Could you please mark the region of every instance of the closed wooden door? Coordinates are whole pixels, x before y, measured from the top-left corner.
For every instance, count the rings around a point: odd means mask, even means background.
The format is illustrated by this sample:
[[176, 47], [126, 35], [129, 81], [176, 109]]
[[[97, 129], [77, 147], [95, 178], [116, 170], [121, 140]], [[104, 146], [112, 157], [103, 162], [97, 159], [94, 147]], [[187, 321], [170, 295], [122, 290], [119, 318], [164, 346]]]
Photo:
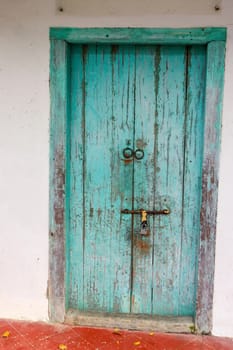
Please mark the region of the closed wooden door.
[[[83, 311], [156, 315], [194, 315], [195, 309], [199, 238], [203, 136], [205, 72], [206, 52], [205, 46], [196, 46], [88, 45], [73, 45], [71, 49], [69, 144], [67, 160], [67, 192], [66, 205], [68, 214], [66, 240], [67, 273], [66, 280], [67, 299], [69, 307]], [[142, 215], [126, 213], [125, 209], [131, 210], [165, 210], [171, 212], [166, 215], [147, 215], [147, 229], [142, 231]]]

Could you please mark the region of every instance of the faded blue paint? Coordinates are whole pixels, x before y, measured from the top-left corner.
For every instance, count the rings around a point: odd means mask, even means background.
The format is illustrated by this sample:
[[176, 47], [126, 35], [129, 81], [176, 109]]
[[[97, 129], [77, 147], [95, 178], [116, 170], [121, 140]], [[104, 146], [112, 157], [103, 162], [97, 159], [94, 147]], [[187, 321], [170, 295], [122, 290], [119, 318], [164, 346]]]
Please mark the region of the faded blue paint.
[[[183, 207], [182, 218], [182, 247], [180, 265], [180, 284], [184, 288], [180, 289], [179, 298], [179, 307], [182, 313], [188, 314], [195, 309], [197, 288], [195, 282], [195, 288], [191, 288], [190, 279], [197, 279], [198, 264], [197, 257], [193, 254], [189, 254], [190, 251], [198, 251], [200, 239], [199, 235], [200, 229], [200, 217], [201, 195], [202, 183], [201, 179], [202, 173], [204, 130], [204, 119], [205, 121], [204, 111], [206, 76], [206, 47], [200, 46], [193, 46], [190, 51], [188, 58], [188, 69], [189, 75], [187, 81], [186, 118], [185, 148], [185, 152], [184, 186]], [[188, 264], [189, 270], [186, 268]]]
[[[155, 199], [159, 202], [160, 206], [167, 206], [171, 211], [170, 216], [163, 216], [155, 218], [155, 232], [153, 258], [154, 258], [153, 281], [153, 312], [156, 314], [167, 315], [179, 315], [179, 301], [178, 297], [181, 286], [179, 284], [181, 245], [182, 215], [183, 179], [184, 165], [184, 146], [185, 124], [186, 76], [186, 67], [187, 63], [186, 48], [183, 46], [172, 47], [168, 46], [163, 46], [160, 51], [157, 96], [156, 114], [158, 115], [156, 119], [156, 146], [155, 150], [156, 166], [160, 170], [155, 173]], [[193, 287], [193, 280], [190, 281]], [[192, 255], [196, 252], [190, 252]]]
[[204, 333], [208, 333], [212, 328], [212, 311], [215, 262], [216, 223], [217, 214], [218, 182], [219, 156], [221, 132], [221, 116], [223, 96], [224, 76], [225, 48], [225, 42], [220, 41], [218, 42], [210, 42], [207, 46], [206, 73], [205, 119], [204, 132], [204, 142], [203, 151], [204, 155], [203, 160], [202, 192], [200, 250], [199, 256], [198, 283], [196, 322], [198, 328]]
[[[69, 208], [69, 224], [67, 230], [67, 272], [67, 287], [68, 305], [78, 310], [169, 315], [195, 315], [196, 274], [200, 223], [199, 218], [201, 193], [200, 188], [203, 130], [203, 107], [205, 83], [205, 48], [201, 46], [195, 49], [182, 46], [120, 46], [100, 45], [76, 46], [71, 49], [71, 103], [70, 126], [70, 161], [67, 167]], [[140, 217], [121, 214], [120, 209], [171, 209], [171, 214], [167, 216], [149, 217], [150, 236], [140, 237]], [[144, 150], [146, 156], [140, 161], [124, 161], [122, 151], [127, 146]]]
[[222, 40], [226, 40], [226, 28], [208, 27], [204, 28], [125, 28], [50, 28], [50, 39], [65, 40], [70, 43], [107, 43], [126, 44], [165, 44], [163, 43], [176, 45], [183, 44], [205, 44], [212, 41]]

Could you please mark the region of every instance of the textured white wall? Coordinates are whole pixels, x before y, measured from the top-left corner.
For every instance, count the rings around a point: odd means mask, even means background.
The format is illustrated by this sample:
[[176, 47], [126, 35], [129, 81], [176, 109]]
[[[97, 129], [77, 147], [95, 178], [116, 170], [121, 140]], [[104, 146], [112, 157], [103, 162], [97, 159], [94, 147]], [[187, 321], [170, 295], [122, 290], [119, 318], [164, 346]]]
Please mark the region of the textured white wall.
[[[148, 0], [148, 6], [141, 6], [139, 1], [126, 0], [122, 6], [113, 1], [109, 1], [107, 7], [101, 7], [103, 0], [77, 2], [74, 8], [74, 0], [9, 0], [0, 2], [0, 157], [0, 274], [1, 278], [0, 299], [0, 317], [34, 319], [47, 319], [47, 306], [46, 291], [48, 271], [48, 199], [49, 107], [49, 43], [48, 34], [50, 26], [96, 27], [109, 26], [175, 27], [206, 26], [228, 26], [228, 32], [223, 120], [218, 221], [214, 307], [214, 333], [233, 337], [233, 256], [232, 252], [233, 240], [232, 202], [233, 194], [233, 159], [232, 155], [233, 143], [233, 0], [218, 1], [164, 0], [158, 5]], [[219, 12], [214, 11], [214, 4], [219, 4], [222, 8]], [[64, 12], [57, 11], [58, 6], [64, 6]]]

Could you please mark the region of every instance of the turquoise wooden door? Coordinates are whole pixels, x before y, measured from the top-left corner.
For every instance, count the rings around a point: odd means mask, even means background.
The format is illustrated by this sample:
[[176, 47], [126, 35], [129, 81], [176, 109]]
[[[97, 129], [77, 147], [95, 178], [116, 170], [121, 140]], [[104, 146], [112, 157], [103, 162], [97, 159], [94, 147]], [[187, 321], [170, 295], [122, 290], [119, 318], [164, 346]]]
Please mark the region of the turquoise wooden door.
[[[194, 315], [195, 311], [200, 215], [204, 104], [206, 46], [194, 46], [88, 45], [73, 45], [71, 49], [70, 88], [71, 93], [69, 131], [70, 144], [67, 160], [67, 205], [68, 217], [66, 238], [67, 264], [66, 288], [69, 307], [83, 311], [161, 315]], [[170, 215], [148, 215], [147, 219], [149, 230], [149, 235], [141, 235], [141, 215], [122, 213], [123, 209], [170, 210]], [[133, 156], [128, 158], [124, 148], [133, 150]]]

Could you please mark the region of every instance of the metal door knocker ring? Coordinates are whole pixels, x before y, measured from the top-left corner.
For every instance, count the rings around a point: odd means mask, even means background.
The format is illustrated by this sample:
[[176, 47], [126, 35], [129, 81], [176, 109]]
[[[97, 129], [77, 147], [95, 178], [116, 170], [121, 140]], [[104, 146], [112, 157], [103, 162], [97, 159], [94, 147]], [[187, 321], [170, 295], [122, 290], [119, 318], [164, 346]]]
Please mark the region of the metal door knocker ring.
[[141, 149], [136, 149], [134, 153], [134, 155], [135, 159], [139, 160], [143, 159], [144, 155], [144, 151]]
[[128, 148], [124, 148], [123, 151], [123, 156], [128, 159], [133, 157], [134, 153], [134, 152], [131, 148], [127, 147]]

